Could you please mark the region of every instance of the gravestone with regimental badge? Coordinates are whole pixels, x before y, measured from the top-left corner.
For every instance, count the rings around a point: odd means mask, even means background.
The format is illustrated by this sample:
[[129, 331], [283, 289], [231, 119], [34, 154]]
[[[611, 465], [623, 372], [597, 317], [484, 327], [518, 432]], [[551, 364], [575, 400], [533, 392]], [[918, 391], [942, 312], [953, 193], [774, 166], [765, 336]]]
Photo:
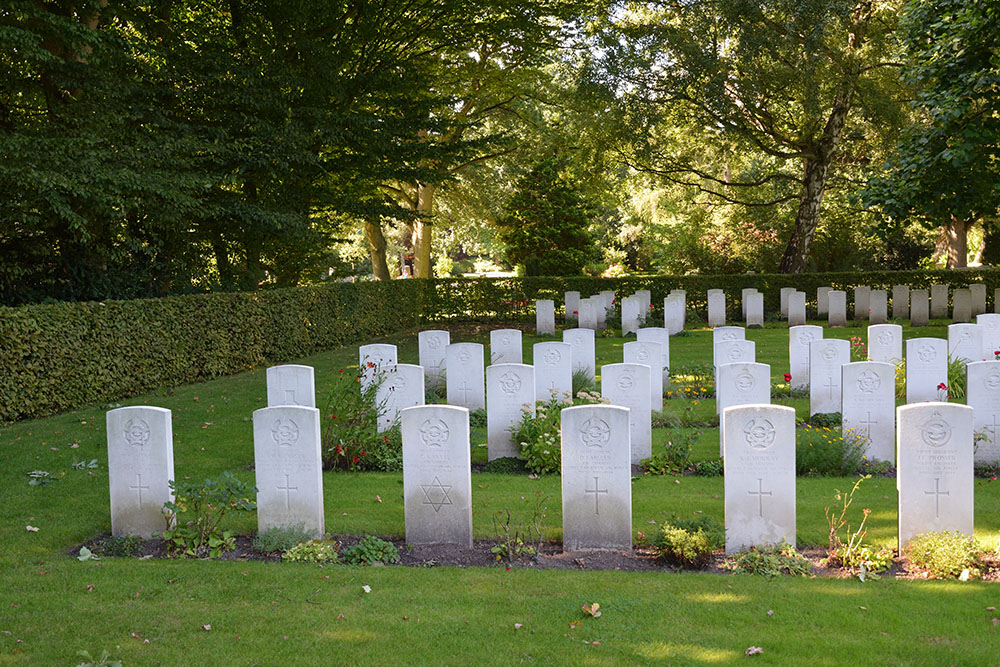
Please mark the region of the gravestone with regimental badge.
[[376, 390], [376, 403], [379, 414], [377, 428], [378, 432], [389, 430], [399, 419], [399, 413], [405, 408], [423, 405], [425, 401], [425, 392], [423, 368], [419, 365], [407, 364], [398, 364], [386, 374]]
[[731, 360], [727, 359], [719, 360], [715, 354], [715, 346], [722, 342], [741, 340], [745, 340], [746, 336], [746, 331], [745, 327], [729, 326], [716, 327], [712, 332], [713, 342], [713, 365], [716, 366], [720, 363], [727, 363], [731, 361], [743, 360], [741, 359]]
[[362, 391], [366, 391], [373, 387], [381, 376], [392, 369], [397, 364], [397, 349], [395, 345], [389, 344], [370, 344], [359, 347], [360, 384]]
[[418, 345], [419, 363], [424, 370], [425, 385], [427, 389], [441, 390], [445, 387], [446, 377], [446, 349], [450, 342], [450, 332], [441, 330], [426, 330], [418, 332]]
[[174, 499], [168, 483], [175, 479], [172, 443], [172, 423], [170, 410], [152, 406], [132, 406], [109, 410], [106, 415], [111, 523], [112, 536], [136, 535], [148, 539], [155, 532], [165, 529], [163, 504]]
[[467, 548], [472, 547], [471, 471], [469, 429], [469, 411], [465, 408], [441, 405], [410, 407], [401, 412], [405, 538], [408, 545], [452, 544]]
[[536, 331], [538, 335], [555, 335], [555, 310], [554, 301], [549, 299], [542, 300], [536, 300], [535, 304], [536, 308]]
[[504, 457], [521, 457], [520, 444], [514, 441], [512, 427], [520, 423], [525, 414], [535, 415], [535, 368], [529, 365], [519, 364], [495, 364], [486, 368], [486, 395], [488, 460]]
[[811, 343], [823, 339], [823, 327], [816, 325], [799, 325], [789, 328], [789, 372], [791, 376], [790, 389], [795, 390], [808, 390], [810, 385], [809, 378], [809, 348]]
[[561, 413], [561, 450], [563, 538], [563, 551], [631, 550], [632, 543], [630, 426], [628, 410], [622, 407], [606, 405], [582, 405], [563, 409]]
[[707, 308], [708, 326], [714, 328], [726, 325], [726, 299], [725, 292], [720, 289], [710, 289], [707, 293]]
[[874, 361], [863, 361], [844, 364], [842, 368], [842, 434], [845, 440], [853, 438], [862, 441], [867, 459], [894, 462], [895, 446], [895, 365], [887, 363]]
[[847, 340], [833, 339], [821, 339], [810, 344], [810, 415], [824, 413], [838, 413], [842, 412], [841, 397], [842, 366], [850, 361], [850, 344]]
[[895, 364], [902, 360], [903, 331], [901, 325], [889, 324], [868, 325], [868, 359], [874, 361]]
[[315, 395], [314, 370], [312, 366], [288, 364], [268, 368], [266, 372], [267, 392], [267, 403], [270, 408], [279, 405], [297, 405], [307, 407], [315, 407]]
[[447, 404], [467, 408], [471, 411], [485, 408], [484, 372], [484, 353], [482, 344], [474, 343], [452, 343], [446, 350]]
[[319, 409], [294, 406], [278, 406], [259, 409], [253, 412], [254, 452], [257, 498], [258, 532], [302, 526], [313, 539], [321, 539], [325, 532]]
[[633, 341], [623, 344], [623, 361], [627, 363], [642, 364], [650, 367], [650, 402], [651, 410], [659, 412], [663, 410], [663, 387], [662, 348], [660, 344], [652, 341]]
[[613, 405], [629, 408], [629, 421], [631, 448], [631, 463], [637, 466], [642, 459], [651, 457], [650, 367], [644, 365], [622, 363], [602, 365], [601, 370], [601, 395]]
[[898, 545], [902, 553], [913, 536], [928, 532], [957, 531], [971, 536], [973, 532], [973, 408], [952, 403], [930, 402], [897, 407], [897, 424]]
[[502, 329], [490, 331], [490, 364], [499, 364], [512, 363], [519, 364], [523, 362], [522, 351], [522, 334], [520, 330], [512, 329]]
[[977, 436], [975, 452], [975, 463], [994, 464], [1000, 461], [1000, 360], [991, 360], [971, 363], [967, 365], [966, 391], [967, 395], [966, 404], [974, 409], [973, 431]]
[[659, 343], [661, 347], [662, 385], [663, 388], [668, 388], [670, 381], [670, 363], [669, 348], [670, 333], [668, 329], [664, 327], [645, 327], [638, 330], [637, 335], [637, 340]]
[[[752, 362], [750, 363], [730, 363], [720, 365], [717, 369], [717, 392], [716, 396], [717, 408], [721, 415], [727, 408], [740, 405], [769, 404], [771, 395], [770, 374], [770, 365]], [[720, 428], [720, 456], [724, 455], [722, 439], [723, 432]]]
[[924, 337], [909, 339], [905, 342], [906, 354], [905, 366], [906, 388], [906, 404], [928, 401], [942, 401], [947, 399], [948, 367], [947, 341], [943, 339]]
[[584, 373], [593, 381], [596, 377], [596, 365], [595, 361], [596, 351], [595, 332], [591, 329], [576, 328], [563, 330], [563, 342], [569, 344], [571, 348], [572, 369], [574, 374], [580, 372]]
[[569, 343], [557, 342], [541, 342], [533, 345], [533, 359], [535, 382], [535, 400], [546, 402], [554, 398], [561, 401], [572, 397], [572, 347]]
[[981, 325], [970, 323], [954, 324], [948, 326], [948, 354], [952, 360], [961, 360], [967, 363], [973, 361], [981, 361], [983, 352], [982, 329]]
[[676, 294], [675, 295], [664, 298], [664, 327], [668, 329], [671, 335], [675, 335], [684, 330], [686, 313], [686, 305], [684, 296]]
[[724, 457], [724, 474], [726, 553], [733, 554], [754, 546], [796, 544], [795, 409], [783, 406], [753, 405], [727, 408], [722, 417]]

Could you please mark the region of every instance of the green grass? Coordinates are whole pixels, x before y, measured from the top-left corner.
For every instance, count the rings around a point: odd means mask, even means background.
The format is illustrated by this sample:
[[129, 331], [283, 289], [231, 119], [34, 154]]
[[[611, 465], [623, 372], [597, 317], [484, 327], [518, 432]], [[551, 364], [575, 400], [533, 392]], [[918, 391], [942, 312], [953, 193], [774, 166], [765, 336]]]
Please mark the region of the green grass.
[[[751, 644], [765, 649], [754, 661], [769, 664], [987, 664], [994, 659], [995, 628], [988, 606], [1000, 607], [1000, 589], [989, 583], [778, 579], [657, 572], [592, 572], [438, 568], [361, 568], [279, 563], [109, 559], [79, 563], [69, 549], [110, 529], [103, 405], [0, 428], [0, 562], [4, 584], [0, 597], [0, 664], [76, 664], [76, 650], [107, 651], [126, 664], [383, 664], [400, 661], [446, 664], [536, 662], [547, 664], [710, 664], [736, 661]], [[252, 482], [252, 411], [265, 405], [265, 373], [261, 370], [191, 386], [163, 390], [121, 403], [158, 405], [173, 410], [176, 475], [202, 479], [227, 469]], [[324, 474], [327, 529], [336, 533], [404, 534], [401, 473]], [[648, 476], [633, 482], [633, 530], [650, 532], [665, 519], [703, 514], [723, 520], [723, 478]], [[481, 538], [493, 537], [492, 514], [506, 507], [516, 519], [528, 520], [539, 494], [545, 495], [545, 538], [561, 537], [559, 478], [478, 474], [473, 477], [474, 533]], [[850, 489], [849, 478], [801, 478], [797, 480], [798, 543], [803, 546], [825, 546], [827, 533], [823, 512], [837, 490]], [[869, 536], [874, 543], [895, 546], [896, 493], [894, 479], [865, 481], [855, 498], [853, 523], [870, 507]], [[976, 480], [976, 537], [994, 547], [1000, 539], [1000, 482]], [[747, 333], [778, 383], [787, 365], [787, 332], [771, 326]], [[352, 373], [357, 363], [355, 347], [295, 361], [315, 365], [320, 398], [343, 369]], [[711, 333], [704, 329], [671, 341], [673, 361], [709, 356]], [[714, 401], [670, 401], [665, 411], [682, 421], [701, 422], [714, 418]], [[704, 426], [692, 452], [694, 460], [718, 458], [718, 429]], [[599, 364], [620, 361], [622, 339], [598, 338]], [[43, 469], [61, 477], [46, 487], [29, 487], [27, 472]], [[415, 334], [398, 338], [401, 362], [416, 362]], [[249, 534], [256, 529], [254, 516], [234, 517], [227, 526]], [[580, 605], [599, 601], [603, 616], [584, 619]], [[99, 460], [96, 470], [73, 470], [73, 460]], [[662, 443], [674, 429], [655, 429], [654, 443]], [[864, 330], [848, 328], [827, 334], [847, 338]], [[919, 335], [944, 335], [941, 326], [920, 330]], [[525, 362], [537, 337], [525, 336]], [[803, 398], [789, 403], [802, 413]]]

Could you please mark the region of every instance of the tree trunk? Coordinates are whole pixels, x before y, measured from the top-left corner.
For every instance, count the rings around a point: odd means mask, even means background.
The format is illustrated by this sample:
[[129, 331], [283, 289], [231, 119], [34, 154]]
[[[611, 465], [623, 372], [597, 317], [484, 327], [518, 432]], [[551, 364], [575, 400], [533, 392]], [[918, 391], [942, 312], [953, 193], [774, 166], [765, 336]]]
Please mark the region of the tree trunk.
[[368, 242], [372, 262], [373, 274], [377, 280], [386, 281], [391, 280], [386, 257], [386, 240], [379, 224], [368, 221], [365, 221], [364, 225], [366, 238]]
[[433, 223], [433, 211], [436, 186], [432, 184], [418, 184], [417, 211], [420, 217], [414, 221], [413, 247], [414, 253], [414, 278], [433, 278], [431, 270], [431, 254]]
[[236, 279], [235, 272], [229, 257], [227, 246], [220, 233], [213, 236], [211, 242], [222, 289], [228, 291], [236, 289]]
[[967, 239], [967, 233], [971, 223], [967, 221], [960, 220], [952, 216], [948, 224], [943, 228], [948, 242], [946, 269], [967, 268], [967, 256], [968, 252]]

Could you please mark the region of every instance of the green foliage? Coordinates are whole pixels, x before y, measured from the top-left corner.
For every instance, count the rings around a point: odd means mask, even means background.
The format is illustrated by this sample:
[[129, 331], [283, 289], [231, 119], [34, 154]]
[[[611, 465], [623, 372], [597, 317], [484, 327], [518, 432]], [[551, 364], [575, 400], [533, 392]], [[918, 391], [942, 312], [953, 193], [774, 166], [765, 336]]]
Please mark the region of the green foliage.
[[521, 521], [514, 523], [509, 509], [498, 510], [493, 517], [494, 534], [496, 542], [491, 549], [497, 561], [507, 560], [508, 564], [525, 556], [533, 556], [540, 550], [543, 533], [543, 525], [546, 514], [545, 503], [548, 497], [536, 490], [535, 501], [531, 517], [527, 522]]
[[955, 359], [948, 355], [948, 369], [947, 398], [951, 398], [963, 400], [966, 396], [966, 383], [967, 379], [966, 362], [961, 358]]
[[[857, 480], [849, 493], [835, 492], [835, 500], [841, 503], [839, 515], [828, 507], [824, 509], [829, 529], [829, 546], [826, 561], [829, 565], [838, 566], [860, 571], [863, 580], [868, 576], [887, 569], [892, 565], [893, 551], [886, 547], [875, 548], [864, 544], [864, 539], [867, 533], [865, 525], [871, 510], [866, 508], [862, 510], [862, 518], [856, 530], [852, 533], [851, 528], [847, 521], [847, 513], [853, 501], [855, 492], [869, 475], [865, 475]], [[841, 539], [840, 532], [846, 525], [848, 538], [846, 542]]]
[[695, 464], [695, 474], [702, 477], [721, 476], [724, 474], [724, 462], [721, 458], [714, 460], [710, 460], [700, 461]]
[[102, 540], [99, 546], [101, 552], [104, 556], [126, 558], [130, 558], [138, 556], [141, 552], [143, 543], [143, 539], [136, 535], [121, 535], [108, 537]]
[[515, 457], [499, 457], [485, 463], [483, 469], [483, 473], [509, 474], [524, 474], [529, 470], [522, 459]]
[[362, 391], [359, 376], [346, 373], [341, 369], [331, 386], [323, 413], [327, 416], [324, 422], [322, 438], [323, 463], [325, 469], [356, 471], [366, 470], [389, 471], [402, 470], [402, 456], [401, 428], [398, 422], [383, 432], [378, 431], [379, 407], [376, 401], [377, 388], [385, 378], [380, 375]]
[[500, 240], [506, 245], [505, 259], [512, 264], [523, 266], [526, 276], [567, 276], [581, 274], [583, 267], [593, 258], [594, 244], [588, 230], [595, 208], [587, 202], [581, 190], [566, 171], [566, 161], [557, 157], [551, 157], [543, 160], [518, 182], [516, 191], [507, 206], [507, 213], [496, 221]]
[[103, 649], [96, 658], [86, 650], [79, 650], [76, 655], [85, 661], [77, 664], [77, 667], [122, 667], [122, 662], [118, 660], [112, 659], [109, 651]]
[[534, 416], [528, 407], [522, 409], [524, 413], [520, 422], [513, 427], [513, 441], [519, 444], [526, 467], [534, 473], [556, 473], [560, 472], [561, 452], [560, 430], [561, 426], [561, 409], [573, 405], [593, 405], [605, 402], [597, 392], [582, 392], [573, 399], [558, 400], [555, 396], [547, 402], [537, 402]]
[[692, 444], [700, 437], [700, 431], [689, 431], [682, 433], [674, 433], [664, 442], [663, 450], [654, 452], [651, 457], [640, 462], [640, 466], [644, 474], [664, 475], [669, 473], [685, 471], [691, 463]]
[[672, 389], [666, 393], [667, 398], [713, 398], [715, 385], [714, 370], [713, 364], [705, 362], [671, 367], [670, 373]]
[[912, 566], [927, 573], [932, 578], [954, 578], [963, 576], [963, 572], [968, 571], [963, 577], [973, 577], [980, 575], [982, 551], [973, 537], [954, 531], [922, 533], [909, 541], [905, 548], [904, 552]]
[[864, 449], [863, 441], [850, 437], [845, 439], [839, 429], [812, 426], [807, 424], [798, 429], [796, 441], [796, 474], [800, 476], [853, 476], [861, 469]]
[[253, 547], [263, 553], [285, 552], [299, 544], [310, 541], [311, 533], [305, 529], [303, 524], [293, 526], [272, 528], [259, 533], [254, 540]]
[[282, 555], [282, 559], [289, 562], [306, 562], [328, 564], [339, 562], [338, 544], [331, 541], [314, 539], [301, 542], [286, 549]]
[[683, 567], [702, 568], [710, 562], [713, 552], [725, 546], [725, 529], [710, 517], [699, 517], [698, 519], [688, 520], [673, 519], [663, 525], [652, 541], [657, 557], [669, 563]]
[[572, 392], [575, 397], [582, 392], [594, 392], [598, 390], [595, 380], [587, 370], [575, 370], [572, 375]]
[[763, 547], [754, 547], [726, 558], [724, 562], [724, 567], [738, 573], [757, 575], [772, 578], [785, 574], [800, 576], [807, 576], [811, 570], [811, 563], [791, 546], [786, 543], [779, 546]]
[[385, 565], [399, 562], [400, 558], [398, 550], [392, 543], [372, 535], [366, 535], [355, 545], [344, 547], [341, 551], [341, 556], [346, 564], [353, 565]]
[[482, 408], [470, 411], [469, 418], [470, 429], [473, 428], [478, 428], [482, 429], [487, 428], [488, 424], [487, 415], [485, 408]]
[[172, 554], [190, 557], [216, 557], [234, 548], [235, 540], [232, 531], [221, 531], [220, 525], [224, 517], [230, 512], [248, 512], [256, 509], [255, 495], [258, 491], [254, 486], [238, 478], [229, 471], [224, 471], [218, 479], [208, 479], [200, 483], [189, 480], [170, 480], [169, 485], [174, 494], [174, 500], [164, 503], [164, 512], [168, 529], [160, 533]]
[[27, 473], [29, 486], [37, 486], [41, 487], [48, 486], [53, 481], [58, 480], [61, 476], [54, 476], [51, 472], [40, 470], [35, 470]]
[[817, 413], [809, 416], [807, 423], [810, 425], [821, 428], [833, 428], [842, 425], [842, 418], [841, 413]]

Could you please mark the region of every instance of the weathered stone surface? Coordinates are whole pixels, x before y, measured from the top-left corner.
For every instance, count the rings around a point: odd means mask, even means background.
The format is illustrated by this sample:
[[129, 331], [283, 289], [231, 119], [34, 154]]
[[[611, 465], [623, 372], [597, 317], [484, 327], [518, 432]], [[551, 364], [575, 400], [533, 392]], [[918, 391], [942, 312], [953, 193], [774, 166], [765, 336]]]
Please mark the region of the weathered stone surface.
[[1000, 360], [992, 360], [967, 364], [967, 379], [966, 386], [968, 406], [974, 409], [973, 431], [977, 434], [982, 434], [982, 439], [975, 444], [975, 462], [993, 464], [1000, 461]]
[[166, 526], [162, 510], [164, 503], [173, 500], [173, 493], [168, 483], [175, 479], [172, 443], [172, 423], [170, 410], [151, 406], [130, 406], [107, 411], [106, 418], [110, 496], [111, 527], [113, 536], [135, 535], [149, 539], [153, 532], [165, 530]]
[[895, 446], [895, 366], [889, 363], [870, 361], [846, 363], [842, 368], [842, 434], [845, 439], [856, 438], [864, 442], [865, 454], [868, 459], [894, 462]]
[[522, 331], [514, 329], [499, 329], [490, 332], [490, 364], [505, 364], [510, 363], [519, 364], [523, 362], [522, 341]]
[[838, 413], [842, 412], [841, 397], [842, 366], [850, 361], [850, 344], [847, 340], [833, 339], [824, 339], [810, 343], [810, 415], [822, 413]]
[[538, 335], [555, 335], [555, 309], [553, 300], [546, 299], [544, 300], [536, 300], [535, 304], [536, 308], [536, 331]]
[[910, 288], [906, 285], [894, 285], [892, 289], [892, 312], [893, 318], [898, 318], [905, 319], [909, 317]]
[[902, 352], [903, 337], [902, 326], [893, 324], [868, 325], [868, 360], [895, 364], [901, 361], [903, 357]]
[[906, 403], [946, 400], [948, 379], [947, 368], [947, 341], [942, 338], [911, 338], [905, 342], [906, 354]]
[[474, 410], [485, 409], [484, 369], [484, 352], [482, 343], [452, 343], [446, 350], [447, 401], [449, 405], [454, 405]]
[[535, 371], [535, 401], [548, 401], [554, 397], [561, 401], [572, 397], [572, 348], [570, 344], [561, 342], [543, 342], [533, 345], [533, 363]]
[[659, 412], [663, 410], [663, 387], [662, 348], [660, 344], [652, 341], [633, 341], [623, 344], [623, 362], [628, 363], [642, 364], [650, 367], [650, 402], [651, 410]]
[[929, 294], [927, 290], [920, 289], [911, 291], [910, 295], [911, 299], [911, 310], [910, 312], [911, 326], [917, 327], [929, 325]]
[[495, 364], [486, 368], [486, 395], [488, 460], [504, 457], [521, 457], [520, 444], [513, 439], [512, 427], [520, 422], [525, 414], [535, 415], [535, 370], [533, 366], [521, 364]]
[[307, 407], [315, 407], [315, 395], [314, 370], [312, 366], [288, 364], [268, 368], [266, 372], [268, 406], [272, 407], [280, 405], [297, 405]]
[[631, 464], [638, 464], [642, 459], [651, 457], [651, 419], [649, 367], [641, 364], [623, 364], [608, 364], [601, 367], [601, 389], [602, 397], [607, 398], [611, 404], [629, 408], [629, 417], [631, 448]]
[[450, 332], [441, 330], [426, 330], [418, 333], [419, 364], [424, 368], [425, 386], [429, 389], [444, 389], [446, 380], [446, 349], [450, 342]]

